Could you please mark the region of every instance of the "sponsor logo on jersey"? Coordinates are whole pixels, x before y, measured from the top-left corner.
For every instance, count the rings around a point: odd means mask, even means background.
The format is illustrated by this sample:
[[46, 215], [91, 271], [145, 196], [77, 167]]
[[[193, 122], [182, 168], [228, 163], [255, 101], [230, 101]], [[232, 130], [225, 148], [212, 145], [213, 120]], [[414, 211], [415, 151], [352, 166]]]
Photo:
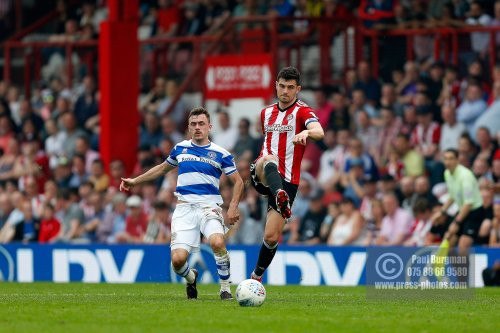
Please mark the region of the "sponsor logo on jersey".
[[265, 132], [278, 132], [280, 133], [292, 131], [294, 130], [294, 127], [291, 125], [284, 125], [278, 124], [274, 124], [272, 125], [265, 125], [264, 130], [265, 128]]

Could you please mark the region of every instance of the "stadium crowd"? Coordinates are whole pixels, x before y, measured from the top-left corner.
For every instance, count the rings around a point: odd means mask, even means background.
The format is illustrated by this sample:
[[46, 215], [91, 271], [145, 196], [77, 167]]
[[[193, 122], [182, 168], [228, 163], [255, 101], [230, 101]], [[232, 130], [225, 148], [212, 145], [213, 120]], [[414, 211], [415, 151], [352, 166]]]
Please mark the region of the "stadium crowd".
[[[447, 190], [443, 182], [442, 152], [449, 148], [457, 148], [461, 164], [471, 169], [479, 180], [482, 197], [488, 216], [482, 223], [476, 245], [500, 246], [500, 64], [490, 73], [486, 70], [484, 56], [480, 49], [473, 49], [475, 55], [464, 69], [422, 59], [407, 62], [391, 71], [384, 80], [373, 78], [369, 62], [363, 61], [346, 73], [344, 86], [315, 88], [312, 100], [304, 100], [314, 107], [325, 132], [324, 141], [308, 144], [305, 154], [299, 191], [293, 207], [293, 218], [287, 225], [281, 242], [291, 244], [365, 245], [386, 244], [415, 246], [439, 243], [458, 207], [452, 206], [448, 212], [451, 220], [432, 224], [431, 217], [447, 199]], [[121, 177], [137, 175], [164, 160], [174, 145], [185, 138], [186, 107], [181, 100], [169, 115], [166, 111], [178, 87], [176, 79], [158, 77], [150, 91], [142, 97], [138, 107], [142, 117], [136, 163], [132, 174], [126, 174], [124, 164], [119, 160], [111, 161], [108, 172], [99, 157], [99, 90], [92, 75], [85, 75], [73, 89], [67, 89], [61, 72], [51, 71], [45, 82], [34, 89], [30, 100], [24, 99], [18, 87], [0, 80], [0, 242], [135, 243], [168, 243], [170, 239], [170, 221], [175, 202], [176, 173], [170, 173], [162, 180], [143, 185], [126, 194], [118, 191]], [[247, 186], [241, 205], [242, 221], [230, 230], [229, 244], [259, 244], [262, 240], [266, 210], [265, 201], [250, 185], [249, 164], [258, 156], [263, 137], [256, 118], [261, 110], [248, 110], [255, 118], [242, 118], [236, 127], [231, 126], [230, 115], [222, 109], [212, 121], [217, 125], [212, 137], [214, 142], [233, 152], [240, 173]], [[239, 16], [270, 13], [265, 1], [160, 1], [142, 1], [142, 23], [151, 25], [151, 35], [215, 33], [227, 15]], [[482, 6], [476, 2], [460, 1], [433, 1], [426, 9], [424, 1], [363, 1], [358, 15], [368, 26], [383, 29], [394, 24], [404, 28], [425, 21], [425, 25], [441, 24], [447, 14], [447, 25], [472, 24], [471, 18], [486, 26]], [[73, 15], [66, 12], [63, 1], [58, 1], [61, 15], [50, 39], [94, 38], [98, 32], [98, 23], [106, 15], [94, 3], [88, 2]], [[274, 15], [343, 15], [347, 18], [357, 13], [348, 1], [281, 1], [271, 3]], [[227, 204], [230, 200], [231, 185], [224, 177], [221, 181], [221, 194]], [[500, 19], [500, 3], [496, 2], [493, 20], [489, 15], [488, 24], [497, 25]], [[176, 26], [164, 25], [172, 16], [180, 19]], [[388, 19], [380, 11], [392, 12]]]

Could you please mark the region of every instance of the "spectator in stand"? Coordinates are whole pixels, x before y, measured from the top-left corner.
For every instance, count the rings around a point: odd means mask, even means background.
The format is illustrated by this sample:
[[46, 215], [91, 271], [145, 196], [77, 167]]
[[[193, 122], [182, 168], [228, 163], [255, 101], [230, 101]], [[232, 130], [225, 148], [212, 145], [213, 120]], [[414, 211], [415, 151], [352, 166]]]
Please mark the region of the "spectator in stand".
[[365, 179], [364, 168], [363, 163], [363, 159], [359, 157], [356, 157], [349, 160], [349, 171], [341, 174], [340, 184], [343, 188], [343, 197], [348, 198], [354, 203], [355, 207], [359, 207], [364, 193], [363, 187]]
[[383, 206], [386, 213], [382, 221], [380, 233], [376, 241], [376, 245], [402, 245], [410, 234], [412, 223], [412, 218], [410, 214], [403, 209], [399, 207], [398, 200], [395, 194], [389, 193], [384, 195], [383, 200]]
[[238, 131], [239, 133], [238, 138], [234, 147], [234, 154], [236, 159], [242, 158], [247, 160], [252, 161], [256, 159], [259, 153], [258, 146], [256, 141], [250, 133], [250, 120], [244, 117], [240, 119], [238, 126]]
[[404, 245], [409, 246], [423, 246], [427, 244], [428, 234], [432, 226], [431, 215], [431, 206], [429, 202], [424, 198], [419, 198], [415, 203], [413, 210], [413, 212], [415, 219], [411, 228], [409, 240], [408, 238], [404, 243]]
[[63, 128], [64, 128], [64, 136], [65, 136], [63, 144], [63, 150], [66, 157], [71, 158], [75, 152], [76, 148], [76, 142], [78, 138], [86, 134], [82, 129], [78, 128], [75, 116], [72, 112], [67, 112], [61, 115]]
[[89, 177], [89, 172], [88, 174], [85, 168], [85, 158], [82, 154], [77, 154], [73, 156], [72, 161], [72, 175], [70, 180], [69, 181], [69, 187], [73, 189], [78, 189], [79, 186], [87, 181]]
[[99, 153], [91, 149], [89, 140], [87, 136], [81, 136], [76, 139], [75, 146], [75, 154], [78, 154], [84, 157], [85, 170], [87, 174], [91, 172], [92, 163], [99, 158]]
[[6, 193], [0, 193], [0, 234], [1, 236], [1, 231], [2, 229], [6, 224], [14, 208], [12, 205], [10, 198], [10, 195]]
[[89, 120], [97, 116], [98, 116], [98, 107], [97, 94], [94, 80], [92, 76], [88, 75], [83, 78], [82, 83], [82, 91], [77, 98], [74, 107], [74, 113], [76, 117], [78, 124], [83, 127], [88, 128], [87, 124]]
[[102, 193], [95, 191], [90, 194], [89, 198], [89, 202], [91, 206], [92, 210], [92, 214], [86, 218], [84, 222], [78, 229], [77, 234], [79, 238], [78, 241], [81, 243], [93, 243], [97, 241], [97, 231], [105, 216], [104, 201], [104, 197]]
[[160, 101], [165, 97], [166, 93], [166, 79], [160, 76], [155, 79], [154, 86], [148, 94], [144, 99], [140, 106], [140, 108], [143, 113], [152, 112], [157, 112]]
[[179, 1], [171, 0], [158, 0], [158, 35], [168, 37], [173, 37], [176, 33], [180, 22], [181, 16], [180, 9], [177, 3]]
[[322, 243], [326, 243], [330, 234], [336, 219], [337, 219], [340, 214], [340, 209], [339, 205], [340, 204], [335, 201], [333, 201], [329, 203], [328, 208], [328, 213], [323, 222], [321, 227], [320, 234], [320, 238]]
[[481, 127], [477, 129], [475, 138], [479, 148], [479, 152], [476, 158], [482, 158], [486, 160], [488, 164], [492, 161], [495, 152], [497, 148], [488, 128], [486, 127]]
[[500, 247], [500, 200], [496, 199], [494, 202], [493, 209], [492, 228], [490, 233], [489, 242], [489, 246], [492, 247]]
[[125, 170], [125, 166], [122, 160], [112, 160], [109, 167], [110, 171], [110, 187], [119, 190], [119, 186], [121, 182], [121, 178], [124, 178], [126, 175]]
[[381, 88], [381, 95], [379, 103], [380, 106], [394, 110], [397, 116], [403, 116], [403, 106], [398, 100], [395, 86], [391, 83], [384, 83]]
[[213, 136], [213, 142], [220, 142], [221, 146], [229, 151], [232, 151], [237, 141], [238, 137], [238, 129], [232, 126], [231, 125], [230, 117], [227, 111], [218, 111], [218, 128], [217, 132]]
[[63, 144], [65, 140], [65, 133], [59, 130], [57, 126], [56, 121], [52, 119], [48, 119], [45, 123], [45, 131], [47, 135], [45, 142], [45, 151], [49, 159], [49, 165], [51, 169], [56, 168], [58, 161], [59, 157], [64, 156]]
[[146, 233], [143, 239], [144, 243], [154, 243], [165, 244], [170, 243], [171, 235], [170, 227], [171, 219], [171, 214], [168, 206], [165, 202], [161, 201], [156, 201], [153, 205], [154, 211], [148, 224], [147, 228]]
[[458, 69], [452, 66], [448, 66], [445, 70], [443, 81], [443, 86], [438, 99], [437, 104], [441, 106], [448, 105], [455, 107], [459, 105], [460, 99], [460, 82], [458, 78]]
[[0, 148], [4, 153], [8, 153], [9, 151], [9, 142], [11, 138], [14, 138], [15, 134], [12, 128], [12, 123], [10, 118], [7, 114], [3, 113], [4, 114], [0, 114]]
[[[500, 79], [493, 82], [494, 83], [491, 98], [491, 103], [487, 109], [479, 117], [475, 122], [473, 131], [476, 132], [479, 127], [485, 127], [489, 129], [490, 133], [497, 133], [500, 129], [500, 122], [497, 120], [500, 119]], [[498, 70], [500, 73], [500, 68]]]
[[376, 106], [380, 98], [381, 94], [381, 87], [379, 81], [373, 78], [371, 70], [370, 65], [367, 61], [362, 61], [358, 63], [357, 70], [357, 75], [358, 81], [354, 84], [354, 89], [359, 89], [363, 90], [367, 100], [372, 106]]
[[[344, 94], [340, 92], [334, 92], [332, 95], [332, 110], [329, 115], [327, 126], [324, 128], [331, 129], [337, 131], [343, 129], [351, 129], [351, 121], [349, 113], [348, 103]], [[358, 112], [364, 112], [363, 110]]]
[[377, 190], [377, 181], [373, 179], [365, 179], [363, 186], [363, 194], [361, 203], [359, 209], [365, 221], [373, 220], [372, 209], [372, 202], [376, 199], [378, 195]]
[[399, 96], [399, 102], [404, 105], [413, 103], [413, 98], [417, 91], [417, 82], [419, 78], [419, 67], [415, 62], [409, 61], [404, 64], [404, 76], [402, 80], [397, 83], [395, 81], [396, 86], [396, 90]]
[[[177, 80], [170, 78], [166, 80], [165, 96], [158, 102], [156, 111], [160, 117], [161, 116], [167, 115], [166, 111], [167, 112], [172, 102], [177, 94], [179, 89]], [[172, 110], [168, 114], [177, 125], [181, 128], [183, 128], [187, 118], [187, 108], [181, 96], [181, 98], [177, 102]]]
[[442, 175], [445, 170], [440, 161], [439, 150], [439, 145], [441, 133], [441, 129], [439, 124], [433, 120], [433, 115], [430, 106], [424, 105], [417, 108], [417, 125], [413, 131], [410, 140], [415, 149], [424, 159], [425, 167], [431, 178], [431, 183], [435, 184], [443, 181]]
[[51, 243], [56, 239], [60, 232], [61, 224], [55, 216], [55, 210], [53, 205], [47, 202], [43, 206], [42, 219], [40, 223], [40, 229], [38, 239], [39, 243]]
[[[484, 11], [482, 2], [478, 1], [472, 1], [470, 7], [470, 11], [466, 23], [472, 26], [489, 26], [492, 22], [492, 18]], [[484, 59], [488, 51], [490, 40], [490, 33], [486, 32], [472, 32], [471, 37], [472, 50], [477, 53], [480, 57]]]
[[320, 166], [318, 180], [321, 185], [327, 192], [332, 190], [339, 181], [345, 169], [345, 162], [347, 157], [349, 138], [350, 140], [350, 132], [346, 129], [337, 131], [336, 141], [334, 131], [326, 131], [330, 134], [324, 136], [324, 142], [327, 147], [327, 149], [322, 155], [320, 159]]
[[411, 214], [413, 214], [412, 209], [413, 211], [413, 206], [417, 197], [415, 193], [415, 180], [409, 176], [405, 176], [400, 179], [399, 185], [402, 196], [402, 201], [400, 206], [404, 209]]
[[365, 95], [364, 90], [355, 88], [352, 92], [352, 100], [351, 104], [349, 108], [349, 113], [352, 119], [356, 119], [356, 114], [360, 111], [364, 111], [368, 113], [371, 118], [376, 118], [379, 116], [377, 111], [372, 105], [367, 102]]
[[99, 243], [115, 243], [119, 240], [116, 238], [125, 232], [126, 223], [127, 207], [126, 203], [127, 197], [122, 193], [118, 192], [114, 194], [111, 202], [112, 210], [106, 213], [101, 223], [98, 225], [96, 233], [97, 235], [97, 239]]
[[223, 26], [229, 18], [231, 14], [227, 1], [223, 0], [216, 0], [214, 1], [206, 1], [204, 5], [205, 19], [205, 25], [207, 28], [204, 32], [204, 34], [215, 34], [220, 33]]
[[57, 166], [54, 171], [53, 175], [53, 179], [55, 182], [57, 187], [61, 189], [70, 189], [70, 183], [72, 176], [72, 168], [71, 161], [67, 157], [61, 156], [58, 160]]
[[469, 135], [470, 134], [464, 133], [459, 139], [458, 144], [459, 160], [461, 164], [468, 168], [471, 167], [473, 162], [477, 155], [478, 151], [476, 146]]
[[8, 142], [8, 148], [7, 152], [4, 152], [0, 157], [0, 180], [2, 182], [15, 177], [14, 168], [17, 159], [20, 153], [20, 149], [19, 144], [15, 138], [10, 138]]
[[323, 128], [327, 128], [330, 119], [332, 111], [333, 113], [334, 105], [329, 101], [330, 95], [330, 89], [326, 87], [318, 88], [314, 89], [315, 109], [315, 113], [319, 120], [319, 121]]
[[140, 134], [139, 145], [158, 146], [162, 136], [160, 125], [160, 120], [157, 114], [153, 112], [147, 112], [144, 116], [144, 120], [140, 130]]
[[[492, 21], [490, 23], [491, 26], [495, 27], [499, 27], [500, 25], [500, 1], [497, 0], [494, 5], [494, 17]], [[498, 48], [500, 45], [500, 32], [497, 32], [495, 38], [495, 43]], [[498, 53], [497, 51], [496, 57], [498, 57]]]
[[110, 178], [109, 177], [104, 171], [104, 163], [101, 159], [97, 159], [92, 162], [91, 169], [89, 180], [92, 184], [93, 183], [95, 191], [100, 192], [106, 191], [108, 187], [110, 182]]
[[356, 137], [350, 138], [348, 157], [345, 164], [345, 173], [349, 173], [351, 165], [351, 161], [354, 159], [361, 159], [364, 173], [364, 179], [371, 179], [378, 180], [379, 176], [377, 167], [373, 158], [369, 153], [364, 150], [363, 144], [361, 140]]
[[489, 169], [489, 165], [487, 159], [486, 159], [482, 157], [478, 156], [474, 161], [471, 169], [474, 175], [477, 179], [486, 178], [484, 179], [490, 180], [492, 179], [490, 170]]
[[483, 92], [480, 85], [476, 82], [470, 82], [467, 87], [466, 92], [465, 98], [457, 109], [457, 120], [464, 123], [470, 135], [472, 136], [475, 122], [487, 108], [487, 104], [483, 98]]
[[414, 177], [422, 175], [424, 172], [424, 161], [422, 157], [416, 150], [411, 147], [408, 136], [403, 134], [398, 134], [394, 143], [394, 147], [404, 165], [404, 173], [405, 175]]
[[382, 225], [383, 217], [384, 219], [385, 214], [383, 206], [382, 201], [378, 199], [372, 199], [371, 206], [371, 219], [366, 219], [365, 217], [367, 234], [363, 245], [367, 246], [374, 245], [379, 236]]
[[181, 134], [183, 123], [176, 123], [171, 116], [167, 115], [163, 115], [161, 118], [161, 126], [162, 134], [163, 138], [167, 138], [174, 142], [179, 142], [183, 140], [185, 135]]
[[352, 245], [360, 245], [364, 240], [362, 236], [364, 221], [362, 216], [352, 200], [348, 198], [344, 198], [340, 204], [340, 210], [341, 214], [336, 218], [328, 238], [327, 243], [329, 245], [339, 246]]
[[375, 28], [385, 25], [393, 23], [395, 18], [395, 8], [397, 4], [397, 0], [362, 0], [359, 8], [358, 13], [359, 18], [363, 20], [365, 27], [370, 28], [374, 27]]
[[442, 106], [441, 116], [444, 122], [441, 128], [441, 132], [439, 146], [439, 151], [441, 152], [451, 148], [457, 149], [460, 136], [467, 131], [465, 125], [461, 122], [457, 122], [456, 115], [456, 111], [455, 107], [451, 104], [446, 104]]
[[332, 18], [333, 17], [337, 20], [342, 20], [348, 22], [351, 20], [353, 15], [348, 9], [341, 1], [337, 0], [323, 0], [323, 7], [321, 11], [321, 17], [328, 17]]
[[380, 135], [378, 143], [378, 149], [376, 153], [372, 153], [373, 157], [374, 157], [379, 168], [383, 167], [388, 160], [389, 154], [392, 146], [396, 139], [396, 137], [400, 132], [403, 124], [402, 123], [401, 118], [395, 116], [394, 111], [390, 109], [383, 107], [380, 111], [381, 127], [380, 131]]
[[55, 237], [54, 241], [66, 243], [71, 242], [77, 237], [79, 227], [83, 224], [84, 220], [84, 216], [83, 212], [80, 208], [77, 203], [71, 201], [72, 193], [67, 189], [59, 189], [57, 196], [56, 218], [61, 222], [61, 228], [59, 234]]
[[116, 240], [120, 243], [141, 243], [143, 240], [147, 230], [148, 218], [142, 209], [142, 200], [138, 195], [133, 195], [127, 199], [126, 204], [130, 212], [126, 218], [126, 222], [125, 231], [121, 233], [116, 235]]
[[380, 131], [377, 126], [372, 125], [370, 117], [367, 112], [363, 111], [357, 112], [356, 127], [356, 135], [361, 141], [366, 152], [367, 152], [371, 155], [377, 154], [379, 147], [379, 143]]
[[300, 225], [297, 231], [293, 232], [287, 244], [293, 244], [312, 245], [320, 243], [320, 233], [321, 225], [327, 214], [327, 210], [322, 201], [324, 193], [320, 189], [313, 192], [310, 198], [310, 205], [304, 216], [300, 220]]

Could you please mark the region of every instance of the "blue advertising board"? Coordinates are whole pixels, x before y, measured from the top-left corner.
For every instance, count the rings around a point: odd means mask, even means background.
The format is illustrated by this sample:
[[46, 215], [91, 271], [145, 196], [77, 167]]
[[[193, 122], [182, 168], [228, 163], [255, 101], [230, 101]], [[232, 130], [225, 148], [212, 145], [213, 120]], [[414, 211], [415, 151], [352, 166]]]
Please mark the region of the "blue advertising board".
[[[121, 283], [150, 282], [179, 282], [180, 280], [171, 269], [169, 247], [165, 245], [38, 245], [8, 244], [0, 246], [0, 280], [23, 282], [48, 281], [56, 282]], [[281, 246], [266, 274], [263, 282], [275, 285], [289, 284], [351, 286], [364, 285], [366, 280], [367, 249], [363, 247], [291, 246]], [[248, 278], [256, 262], [260, 246], [229, 246], [231, 261], [231, 280], [236, 283]], [[203, 246], [200, 252], [192, 254], [189, 259], [191, 267], [199, 268], [201, 283], [211, 283], [217, 281], [217, 272], [211, 250], [208, 246]], [[484, 268], [493, 264], [495, 260], [500, 260], [500, 249], [488, 248], [475, 248], [474, 270], [476, 287], [482, 287], [481, 273]]]

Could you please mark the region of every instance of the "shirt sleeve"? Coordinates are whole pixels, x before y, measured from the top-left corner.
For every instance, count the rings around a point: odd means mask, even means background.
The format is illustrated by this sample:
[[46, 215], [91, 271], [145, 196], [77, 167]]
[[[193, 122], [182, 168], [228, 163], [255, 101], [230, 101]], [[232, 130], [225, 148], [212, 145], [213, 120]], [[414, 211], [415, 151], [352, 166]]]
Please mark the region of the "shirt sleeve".
[[178, 157], [178, 153], [177, 144], [171, 151], [169, 155], [166, 160], [166, 164], [167, 163], [170, 165], [175, 167], [178, 166], [177, 155]]
[[307, 125], [313, 122], [319, 122], [318, 118], [312, 109], [308, 107], [304, 107], [300, 109], [298, 113], [299, 121], [302, 124], [306, 127], [307, 127]]
[[227, 175], [227, 176], [237, 171], [235, 164], [234, 157], [230, 154], [226, 154], [228, 155], [223, 156], [221, 160], [221, 167], [225, 175]]

